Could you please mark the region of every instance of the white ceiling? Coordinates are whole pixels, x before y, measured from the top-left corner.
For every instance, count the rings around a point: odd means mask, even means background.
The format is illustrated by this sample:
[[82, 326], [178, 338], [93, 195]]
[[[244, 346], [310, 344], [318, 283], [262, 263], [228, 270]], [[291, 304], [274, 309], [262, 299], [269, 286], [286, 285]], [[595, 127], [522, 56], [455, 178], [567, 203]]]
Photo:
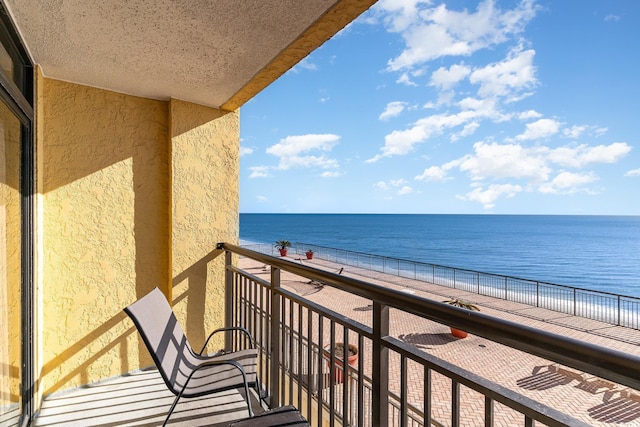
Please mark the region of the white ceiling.
[[[40, 66], [44, 75], [48, 77], [155, 99], [174, 98], [215, 107], [221, 107], [269, 64], [276, 59], [316, 21], [323, 19], [328, 10], [340, 3], [368, 3], [364, 1], [316, 0], [16, 0], [4, 0], [34, 62]], [[297, 62], [310, 52], [293, 53]], [[360, 5], [360, 9], [349, 21], [369, 7]], [[332, 35], [328, 34], [320, 43]]]

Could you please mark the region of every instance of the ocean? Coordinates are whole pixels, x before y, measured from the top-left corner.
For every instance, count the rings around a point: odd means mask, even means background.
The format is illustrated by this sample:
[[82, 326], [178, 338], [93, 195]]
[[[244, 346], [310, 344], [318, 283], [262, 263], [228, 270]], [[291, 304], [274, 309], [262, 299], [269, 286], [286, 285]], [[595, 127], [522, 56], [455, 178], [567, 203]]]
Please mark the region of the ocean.
[[451, 215], [381, 214], [254, 214], [242, 213], [240, 217], [240, 238], [242, 243], [263, 243], [272, 244], [277, 240], [285, 240], [446, 266], [460, 268], [631, 296], [640, 297], [640, 216], [553, 216], [531, 215]]

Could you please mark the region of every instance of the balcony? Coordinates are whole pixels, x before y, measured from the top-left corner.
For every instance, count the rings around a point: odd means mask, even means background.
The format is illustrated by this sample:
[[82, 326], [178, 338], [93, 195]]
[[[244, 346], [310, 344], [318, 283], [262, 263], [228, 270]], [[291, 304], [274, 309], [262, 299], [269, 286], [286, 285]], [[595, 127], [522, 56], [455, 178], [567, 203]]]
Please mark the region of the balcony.
[[[293, 403], [314, 426], [378, 426], [545, 425], [549, 426], [624, 425], [640, 421], [640, 362], [639, 358], [640, 330], [533, 306], [501, 298], [388, 275], [339, 263], [327, 256], [308, 261], [295, 255], [286, 259], [223, 243], [226, 255], [226, 324], [243, 326], [253, 333], [260, 351], [260, 376], [270, 408]], [[156, 425], [171, 398], [154, 371], [142, 371], [47, 399], [35, 425], [70, 425], [70, 419], [81, 425]], [[174, 425], [222, 425], [245, 415], [240, 394], [230, 393], [193, 402], [185, 400], [178, 407]], [[453, 308], [439, 302], [453, 295], [471, 299], [483, 308], [480, 313]], [[355, 362], [330, 350], [340, 344], [358, 347]], [[454, 339], [447, 330], [454, 325], [472, 334], [466, 339]], [[227, 335], [227, 346], [241, 347], [247, 345], [240, 336]]]

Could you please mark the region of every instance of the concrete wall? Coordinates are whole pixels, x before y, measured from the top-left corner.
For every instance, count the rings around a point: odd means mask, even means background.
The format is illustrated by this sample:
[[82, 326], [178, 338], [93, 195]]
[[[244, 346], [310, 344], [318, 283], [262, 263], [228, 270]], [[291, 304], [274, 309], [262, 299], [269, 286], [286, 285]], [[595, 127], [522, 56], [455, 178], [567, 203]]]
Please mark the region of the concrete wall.
[[57, 390], [89, 383], [153, 364], [131, 321], [121, 312], [124, 307], [156, 286], [177, 303], [181, 321], [194, 345], [198, 346], [205, 329], [222, 326], [223, 263], [220, 254], [214, 251], [217, 240], [237, 241], [238, 217], [239, 118], [237, 113], [229, 113], [176, 101], [166, 102], [141, 98], [46, 78], [38, 73], [36, 87], [39, 195], [42, 224], [38, 234], [41, 244], [38, 302], [41, 308], [39, 339], [40, 390], [46, 395]]

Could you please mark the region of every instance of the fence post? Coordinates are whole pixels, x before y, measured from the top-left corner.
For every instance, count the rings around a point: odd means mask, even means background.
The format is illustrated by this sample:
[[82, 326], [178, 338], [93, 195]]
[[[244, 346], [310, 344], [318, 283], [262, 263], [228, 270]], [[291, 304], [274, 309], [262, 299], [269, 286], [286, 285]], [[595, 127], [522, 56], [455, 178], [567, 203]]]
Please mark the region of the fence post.
[[374, 300], [373, 305], [373, 324], [372, 355], [372, 402], [378, 402], [377, 407], [372, 408], [372, 426], [384, 426], [388, 425], [389, 417], [389, 368], [389, 348], [384, 344], [383, 339], [389, 335], [389, 307]]
[[[225, 251], [225, 327], [237, 326], [233, 322], [234, 310], [233, 274], [228, 267], [232, 265], [232, 253], [229, 251]], [[232, 340], [233, 338], [231, 331], [226, 331], [224, 339], [225, 341], [225, 349], [234, 349]]]
[[619, 294], [617, 297], [617, 303], [618, 307], [617, 314], [617, 326], [620, 326], [621, 324], [621, 297]]
[[281, 377], [280, 372], [281, 356], [280, 352], [281, 348], [280, 321], [281, 317], [281, 296], [275, 292], [280, 286], [280, 268], [271, 267], [271, 281], [270, 285], [271, 301], [271, 326], [270, 324], [271, 339], [269, 345], [269, 349], [271, 357], [271, 363], [270, 368], [271, 376], [270, 388], [269, 392], [270, 396], [270, 407], [274, 408], [280, 406], [279, 398], [280, 396], [280, 385]]
[[575, 287], [573, 290], [573, 315], [576, 316], [577, 308], [577, 293], [576, 295], [577, 290]]

